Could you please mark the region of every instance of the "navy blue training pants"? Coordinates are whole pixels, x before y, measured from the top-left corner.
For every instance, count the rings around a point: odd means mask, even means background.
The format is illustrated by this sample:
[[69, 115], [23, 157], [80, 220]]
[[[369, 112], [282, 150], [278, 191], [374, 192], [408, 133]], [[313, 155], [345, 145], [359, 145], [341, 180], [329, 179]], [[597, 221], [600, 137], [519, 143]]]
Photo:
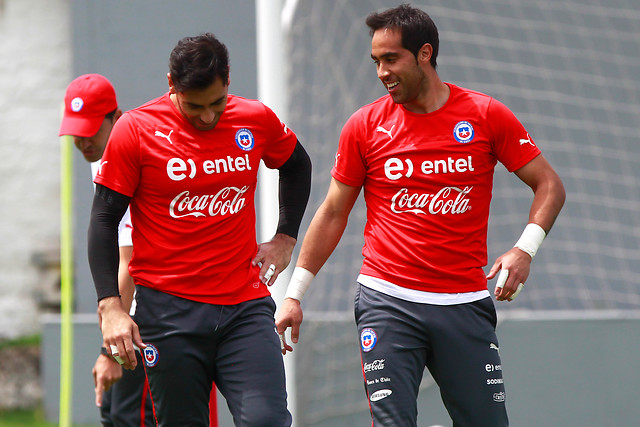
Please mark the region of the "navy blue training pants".
[[209, 426], [208, 404], [213, 381], [226, 400], [236, 426], [259, 427], [287, 427], [291, 425], [291, 416], [287, 409], [284, 366], [274, 322], [275, 304], [271, 296], [234, 305], [211, 305], [181, 298], [141, 286], [136, 286], [136, 318], [143, 342], [148, 345], [143, 351], [146, 369], [159, 427]]
[[455, 305], [435, 305], [415, 303], [395, 298], [370, 289], [360, 285], [356, 294], [354, 310], [360, 338], [363, 374], [374, 427], [417, 426], [417, 396], [424, 369], [428, 368], [440, 389], [442, 400], [452, 419], [454, 427], [499, 427], [508, 426], [501, 362], [495, 328], [497, 319], [493, 302], [489, 297], [475, 302]]
[[123, 369], [123, 374], [121, 379], [117, 382], [107, 391], [103, 392], [103, 403], [100, 409], [101, 417], [101, 422], [104, 427], [152, 427], [156, 425], [153, 413], [153, 409], [145, 374], [144, 368], [140, 354], [136, 352], [138, 361], [138, 365], [134, 371]]

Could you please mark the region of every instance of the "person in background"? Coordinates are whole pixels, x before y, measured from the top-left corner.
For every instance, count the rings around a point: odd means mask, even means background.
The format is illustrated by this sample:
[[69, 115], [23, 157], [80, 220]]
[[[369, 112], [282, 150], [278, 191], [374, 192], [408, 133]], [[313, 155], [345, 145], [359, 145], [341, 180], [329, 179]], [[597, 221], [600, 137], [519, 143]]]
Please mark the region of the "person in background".
[[[369, 15], [366, 21], [372, 35], [371, 54], [379, 78], [389, 94], [353, 113], [342, 130], [327, 196], [309, 226], [276, 323], [279, 334], [291, 327], [291, 339], [296, 344], [302, 319], [300, 301], [311, 282], [339, 242], [359, 193], [363, 188], [368, 217], [364, 231], [363, 265], [360, 271], [354, 309], [359, 336], [365, 387], [374, 426], [415, 426], [417, 422], [417, 396], [424, 369], [428, 368], [439, 387], [454, 426], [495, 427], [508, 425], [501, 361], [496, 333], [496, 313], [486, 282], [499, 274], [494, 294], [498, 301], [512, 301], [525, 284], [534, 255], [553, 224], [565, 201], [564, 185], [524, 127], [507, 107], [492, 97], [442, 81], [436, 71], [439, 42], [437, 27], [427, 13], [408, 4]], [[533, 199], [524, 231], [514, 247], [498, 257], [486, 277], [483, 268], [487, 263], [487, 232], [494, 171], [498, 161], [533, 190]], [[282, 352], [293, 350], [287, 342]]]
[[[86, 74], [78, 77], [69, 84], [65, 93], [63, 117], [58, 135], [70, 135], [75, 145], [91, 165], [92, 177], [96, 175], [113, 126], [123, 113], [118, 107], [115, 90], [107, 78], [99, 74]], [[130, 371], [124, 371], [120, 365], [103, 347], [92, 369], [94, 379], [96, 404], [100, 409], [102, 426], [128, 427], [155, 426], [152, 404], [143, 367]], [[132, 305], [134, 290], [133, 281], [128, 271], [128, 265], [133, 251], [131, 235], [132, 225], [128, 209], [119, 224], [118, 233], [119, 256], [118, 285], [123, 304], [128, 313], [136, 311]]]

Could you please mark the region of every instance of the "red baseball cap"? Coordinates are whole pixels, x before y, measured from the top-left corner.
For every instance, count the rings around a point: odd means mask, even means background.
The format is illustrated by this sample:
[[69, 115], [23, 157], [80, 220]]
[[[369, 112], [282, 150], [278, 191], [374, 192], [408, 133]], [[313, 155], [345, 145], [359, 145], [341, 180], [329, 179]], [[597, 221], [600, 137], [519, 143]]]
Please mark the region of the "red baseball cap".
[[115, 91], [111, 83], [104, 76], [97, 74], [85, 74], [74, 79], [66, 89], [64, 104], [64, 112], [60, 128], [59, 135], [70, 135], [82, 137], [91, 137], [97, 133], [104, 119], [105, 115], [117, 109], [117, 103]]

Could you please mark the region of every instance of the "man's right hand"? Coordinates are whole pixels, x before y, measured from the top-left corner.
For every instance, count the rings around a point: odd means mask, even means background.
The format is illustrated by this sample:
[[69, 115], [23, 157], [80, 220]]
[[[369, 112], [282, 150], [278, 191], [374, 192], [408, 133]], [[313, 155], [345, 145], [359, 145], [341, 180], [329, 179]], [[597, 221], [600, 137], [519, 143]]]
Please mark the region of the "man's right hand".
[[122, 368], [116, 361], [105, 355], [100, 354], [97, 359], [92, 370], [94, 380], [95, 398], [96, 406], [101, 407], [103, 392], [109, 390], [113, 384], [122, 378]]
[[282, 342], [283, 346], [282, 350], [282, 354], [285, 355], [287, 351], [293, 352], [293, 347], [289, 345], [284, 337], [285, 332], [288, 327], [291, 327], [291, 339], [292, 343], [297, 344], [299, 336], [300, 325], [301, 325], [303, 318], [303, 314], [300, 303], [297, 299], [289, 298], [285, 298], [276, 316], [276, 324], [277, 332], [283, 337]]
[[[100, 326], [103, 337], [103, 346], [113, 355], [118, 355], [122, 361], [122, 366], [127, 369], [134, 370], [137, 364], [134, 344], [141, 349], [145, 348], [146, 346], [141, 339], [138, 327], [124, 309], [120, 297], [108, 297], [99, 301], [98, 306], [98, 311]], [[111, 350], [111, 346], [117, 347], [117, 353]]]

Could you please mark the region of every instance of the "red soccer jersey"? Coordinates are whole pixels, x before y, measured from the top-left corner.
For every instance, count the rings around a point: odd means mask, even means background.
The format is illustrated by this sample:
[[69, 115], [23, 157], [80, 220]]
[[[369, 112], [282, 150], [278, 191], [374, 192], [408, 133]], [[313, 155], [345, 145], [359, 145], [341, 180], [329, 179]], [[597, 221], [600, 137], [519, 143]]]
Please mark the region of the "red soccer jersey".
[[297, 140], [295, 134], [284, 125], [271, 110], [259, 102], [229, 95], [227, 106], [215, 128], [207, 131], [199, 130], [189, 123], [175, 107], [168, 93], [124, 114], [115, 124], [95, 182], [132, 197], [131, 212], [134, 228], [132, 237], [134, 249], [130, 272], [136, 284], [145, 286], [187, 299], [214, 304], [233, 304], [270, 295], [268, 289], [258, 279], [259, 268], [251, 266], [251, 261], [257, 252], [254, 199], [260, 159], [270, 168], [278, 168], [291, 156]]
[[443, 107], [432, 113], [416, 114], [393, 102], [388, 95], [358, 110], [346, 123], [341, 135], [332, 176], [342, 183], [353, 186], [363, 186], [367, 210], [367, 221], [364, 232], [363, 264], [361, 274], [379, 278], [403, 287], [422, 291], [446, 293], [470, 292], [488, 289], [482, 266], [487, 264], [486, 238], [494, 170], [498, 159], [511, 172], [520, 168], [541, 153], [520, 122], [504, 105], [489, 96], [448, 84], [451, 90], [449, 98]]

